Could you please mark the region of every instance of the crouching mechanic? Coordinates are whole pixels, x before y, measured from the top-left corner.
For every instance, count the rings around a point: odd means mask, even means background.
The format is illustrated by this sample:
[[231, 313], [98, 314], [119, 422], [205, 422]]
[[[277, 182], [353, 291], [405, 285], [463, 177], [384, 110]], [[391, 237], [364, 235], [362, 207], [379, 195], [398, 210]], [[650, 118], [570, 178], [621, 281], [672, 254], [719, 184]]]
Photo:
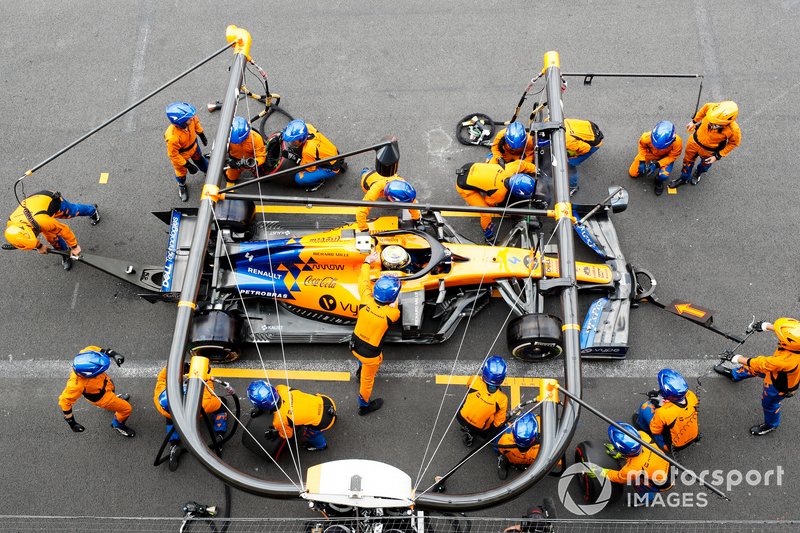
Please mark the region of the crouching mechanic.
[[261, 135], [256, 131], [252, 130], [248, 121], [239, 115], [233, 119], [229, 141], [228, 152], [228, 168], [226, 174], [227, 182], [236, 182], [243, 170], [249, 170], [255, 172], [258, 167], [261, 174], [265, 175], [267, 171], [260, 169], [266, 160], [267, 155], [265, 143]]
[[[730, 154], [741, 143], [741, 130], [735, 121], [738, 115], [738, 105], [732, 101], [725, 101], [717, 103], [707, 103], [698, 111], [686, 128], [688, 132], [692, 134], [687, 141], [680, 178], [670, 181], [669, 187], [676, 187], [689, 182], [693, 185], [698, 185], [703, 173], [708, 171], [713, 163]], [[693, 173], [694, 164], [699, 156], [700, 162]]]
[[498, 474], [501, 479], [505, 479], [508, 473], [509, 465], [523, 469], [532, 464], [538, 455], [539, 447], [539, 426], [536, 416], [530, 412], [521, 416], [509, 427], [505, 430], [493, 445], [494, 449], [498, 452]]
[[467, 383], [468, 392], [456, 416], [457, 420], [461, 424], [462, 440], [465, 446], [471, 447], [476, 436], [485, 439], [489, 439], [495, 436], [505, 423], [508, 415], [508, 397], [500, 388], [506, 376], [507, 364], [501, 356], [491, 356], [484, 362], [479, 380], [477, 375], [471, 377]]
[[[179, 465], [179, 458], [183, 451], [180, 445], [180, 435], [172, 424], [170, 407], [166, 389], [167, 383], [167, 368], [163, 367], [158, 375], [153, 395], [154, 406], [166, 418], [166, 429], [170, 445], [168, 469], [175, 472]], [[214, 432], [219, 437], [224, 436], [227, 430], [227, 411], [223, 406], [221, 400], [213, 393], [214, 381], [210, 376], [207, 380], [202, 399], [202, 412], [209, 416]], [[184, 366], [184, 375], [190, 370], [188, 361]]]
[[727, 351], [723, 354], [723, 362], [728, 361], [740, 365], [732, 369], [720, 364], [713, 368], [716, 372], [736, 382], [756, 376], [763, 378], [762, 405], [764, 416], [764, 423], [750, 428], [750, 433], [755, 436], [765, 435], [780, 426], [780, 416], [781, 402], [786, 398], [792, 397], [797, 390], [800, 383], [800, 321], [786, 317], [777, 319], [774, 323], [766, 322], [756, 322], [753, 327], [753, 331], [774, 331], [779, 345], [771, 356], [746, 357]]
[[629, 169], [629, 175], [633, 178], [638, 178], [646, 175], [655, 174], [655, 186], [654, 191], [656, 196], [663, 194], [664, 184], [668, 179], [673, 168], [674, 162], [680, 155], [682, 150], [682, 139], [676, 135], [674, 123], [667, 121], [659, 121], [651, 132], [644, 132], [641, 136], [638, 143], [638, 152]]
[[56, 219], [67, 219], [79, 216], [89, 216], [92, 225], [99, 224], [100, 217], [96, 203], [92, 205], [72, 203], [63, 198], [61, 193], [52, 191], [40, 191], [26, 198], [10, 215], [5, 231], [5, 239], [16, 248], [24, 250], [36, 250], [42, 254], [48, 254], [48, 249], [39, 239], [40, 234], [55, 250], [70, 251], [69, 255], [62, 256], [62, 267], [68, 271], [72, 266], [71, 256], [78, 257], [82, 253], [76, 237], [68, 225], [61, 223]]
[[[516, 161], [506, 164], [504, 168], [497, 164], [485, 163], [468, 163], [456, 172], [456, 190], [469, 205], [479, 207], [493, 207], [531, 198], [535, 192], [536, 180], [531, 176], [536, 174], [535, 164], [525, 161]], [[496, 237], [497, 228], [493, 221], [493, 215], [481, 212], [480, 221], [485, 240], [492, 245]]]
[[[625, 433], [613, 426], [609, 426], [608, 434], [611, 444], [606, 444], [606, 453], [614, 459], [625, 459], [625, 464], [617, 470], [607, 469], [589, 465], [590, 469], [586, 476], [593, 478], [602, 476], [615, 483], [633, 485], [634, 490], [644, 504], [652, 503], [657, 493], [668, 490], [672, 487], [670, 471], [670, 463], [647, 448]], [[619, 425], [632, 434], [636, 435], [637, 431], [632, 425], [618, 421]], [[642, 441], [652, 445], [653, 441], [648, 434], [642, 431], [637, 432]]]
[[114, 412], [111, 426], [124, 437], [131, 438], [135, 436], [134, 430], [125, 424], [132, 411], [128, 394], [116, 394], [114, 383], [106, 373], [112, 358], [119, 367], [125, 360], [123, 356], [112, 350], [91, 345], [86, 347], [74, 357], [72, 371], [64, 389], [59, 398], [59, 405], [63, 413], [65, 420], [73, 432], [78, 433], [82, 432], [86, 429], [75, 420], [72, 407], [77, 401], [82, 396], [95, 406]]
[[504, 168], [509, 163], [513, 161], [524, 160], [532, 164], [535, 156], [535, 146], [533, 137], [527, 133], [522, 123], [518, 122], [513, 122], [505, 128], [499, 131], [494, 138], [487, 163], [497, 164]]
[[400, 319], [400, 311], [397, 306], [397, 301], [401, 288], [401, 282], [396, 276], [382, 275], [373, 285], [370, 281], [371, 264], [380, 261], [377, 252], [373, 251], [366, 258], [362, 266], [358, 281], [360, 300], [355, 327], [349, 345], [352, 354], [359, 361], [356, 373], [360, 383], [358, 400], [360, 417], [382, 408], [383, 398], [371, 398], [375, 377], [383, 360], [382, 345], [389, 326]]
[[[416, 191], [412, 185], [396, 174], [396, 166], [390, 174], [384, 175], [389, 171], [379, 166], [377, 171], [373, 171], [366, 168], [362, 169], [361, 176], [361, 186], [365, 194], [362, 200], [372, 202], [386, 199], [391, 202], [416, 203]], [[356, 221], [359, 231], [369, 231], [368, 218], [371, 207], [359, 207], [356, 213]], [[409, 213], [413, 221], [420, 220], [421, 216], [419, 210], [411, 209]]]
[[176, 102], [169, 104], [166, 108], [166, 115], [170, 123], [164, 134], [167, 152], [173, 166], [181, 200], [184, 202], [188, 201], [188, 190], [186, 186], [186, 173], [194, 175], [198, 171], [207, 172], [208, 162], [198, 145], [198, 138], [206, 147], [207, 138], [196, 114], [196, 108], [187, 102]]
[[[282, 141], [286, 143], [287, 148], [283, 156], [299, 165], [304, 165], [340, 154], [337, 147], [312, 125], [299, 119], [294, 119], [284, 129], [282, 133]], [[343, 158], [333, 161], [310, 167], [295, 174], [294, 180], [297, 185], [303, 187], [308, 191], [314, 191], [323, 185], [325, 181], [346, 170], [347, 166]]]
[[303, 439], [302, 446], [308, 451], [324, 451], [328, 446], [324, 433], [334, 425], [336, 418], [336, 405], [330, 397], [320, 394], [313, 395], [282, 385], [275, 387], [262, 380], [251, 382], [247, 390], [248, 398], [254, 406], [250, 417], [256, 417], [265, 412], [273, 414], [272, 430], [267, 430], [264, 436], [270, 441], [279, 437], [285, 440], [291, 439], [296, 431], [301, 431]]
[[658, 379], [659, 389], [648, 393], [649, 399], [641, 405], [636, 416], [636, 425], [651, 434], [660, 448], [666, 452], [682, 450], [700, 439], [698, 420], [698, 400], [694, 392], [689, 389], [687, 383], [681, 374], [674, 370], [666, 368], [658, 372]]

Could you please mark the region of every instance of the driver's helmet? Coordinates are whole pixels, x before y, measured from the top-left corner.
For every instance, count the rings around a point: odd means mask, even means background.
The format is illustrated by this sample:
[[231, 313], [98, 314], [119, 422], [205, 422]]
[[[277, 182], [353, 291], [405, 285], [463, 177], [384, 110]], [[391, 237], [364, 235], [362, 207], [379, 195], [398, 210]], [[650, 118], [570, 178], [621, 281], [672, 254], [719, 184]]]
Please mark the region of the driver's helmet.
[[505, 144], [512, 150], [519, 150], [524, 147], [527, 139], [527, 135], [525, 131], [525, 127], [519, 122], [513, 122], [508, 126], [504, 136]]
[[409, 253], [402, 247], [398, 245], [389, 245], [382, 250], [381, 255], [382, 266], [384, 270], [402, 270], [410, 264], [411, 260]]

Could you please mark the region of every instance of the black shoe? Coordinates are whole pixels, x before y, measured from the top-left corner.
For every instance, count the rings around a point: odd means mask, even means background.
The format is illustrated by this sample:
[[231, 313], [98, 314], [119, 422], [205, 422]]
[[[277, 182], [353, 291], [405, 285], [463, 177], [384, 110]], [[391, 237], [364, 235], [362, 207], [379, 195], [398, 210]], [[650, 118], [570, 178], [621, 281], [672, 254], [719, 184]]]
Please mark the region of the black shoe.
[[462, 429], [463, 433], [462, 438], [462, 443], [467, 447], [472, 447], [474, 443], [474, 436], [467, 430], [463, 428]]
[[725, 366], [725, 365], [721, 363], [714, 366], [713, 370], [717, 373], [733, 381], [734, 380], [731, 368]]
[[379, 410], [383, 404], [383, 400], [380, 398], [376, 398], [371, 400], [367, 406], [360, 406], [358, 412], [359, 416], [364, 416], [372, 412]]
[[179, 465], [179, 458], [182, 452], [181, 447], [177, 444], [173, 444], [170, 448], [169, 456], [168, 469], [172, 472], [176, 471]]
[[676, 188], [686, 184], [687, 182], [688, 181], [682, 178], [677, 178], [672, 180], [668, 183], [668, 188]]
[[124, 401], [129, 402], [130, 400], [130, 395], [126, 393], [122, 394], [117, 394], [116, 396]]
[[655, 186], [654, 191], [656, 196], [661, 196], [664, 190], [663, 181], [659, 180], [655, 181]]
[[761, 436], [771, 432], [778, 428], [775, 426], [770, 426], [766, 424], [759, 424], [761, 425], [754, 426], [750, 428], [750, 434], [754, 436]]
[[694, 186], [698, 184], [700, 182], [702, 174], [695, 172], [690, 180], [690, 184]]
[[127, 426], [123, 423], [119, 423], [115, 420], [112, 424], [112, 428], [119, 432], [123, 437], [131, 438], [135, 437], [135, 431]]
[[97, 225], [100, 221], [101, 220], [97, 204], [94, 204], [95, 209], [95, 213], [94, 214], [90, 216], [91, 224], [92, 226]]
[[182, 202], [187, 202], [189, 197], [188, 194], [188, 190], [186, 186], [187, 185], [179, 185], [178, 188], [179, 192], [179, 196]]
[[68, 271], [72, 268], [73, 262], [71, 258], [69, 255], [65, 255], [61, 257], [61, 261], [63, 270]]
[[313, 446], [310, 442], [306, 441], [302, 443], [302, 447], [307, 451], [312, 452], [318, 451], [322, 451], [327, 449], [327, 445], [323, 447], [317, 447]]
[[503, 455], [499, 455], [497, 462], [497, 472], [499, 480], [503, 480], [507, 479], [509, 470], [509, 462], [507, 458]]

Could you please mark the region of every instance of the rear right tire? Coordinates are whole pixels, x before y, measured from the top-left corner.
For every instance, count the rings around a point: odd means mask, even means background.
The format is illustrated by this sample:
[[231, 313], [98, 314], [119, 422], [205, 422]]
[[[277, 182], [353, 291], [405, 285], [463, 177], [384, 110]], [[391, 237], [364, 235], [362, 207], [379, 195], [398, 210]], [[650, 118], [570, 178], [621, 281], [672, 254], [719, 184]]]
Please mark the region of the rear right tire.
[[561, 320], [555, 316], [538, 313], [519, 316], [509, 323], [507, 329], [507, 340], [508, 348], [513, 356], [524, 361], [534, 362], [543, 360], [560, 355], [562, 351], [561, 344]]

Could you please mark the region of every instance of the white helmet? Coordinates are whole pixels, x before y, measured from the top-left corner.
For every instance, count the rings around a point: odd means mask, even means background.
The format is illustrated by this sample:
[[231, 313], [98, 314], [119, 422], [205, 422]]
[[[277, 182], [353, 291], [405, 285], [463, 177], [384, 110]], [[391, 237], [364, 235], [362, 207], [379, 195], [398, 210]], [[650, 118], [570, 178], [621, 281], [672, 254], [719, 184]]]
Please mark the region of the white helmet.
[[411, 261], [410, 255], [408, 253], [403, 247], [396, 245], [389, 245], [382, 250], [381, 257], [383, 269], [388, 270], [401, 270], [409, 265]]

